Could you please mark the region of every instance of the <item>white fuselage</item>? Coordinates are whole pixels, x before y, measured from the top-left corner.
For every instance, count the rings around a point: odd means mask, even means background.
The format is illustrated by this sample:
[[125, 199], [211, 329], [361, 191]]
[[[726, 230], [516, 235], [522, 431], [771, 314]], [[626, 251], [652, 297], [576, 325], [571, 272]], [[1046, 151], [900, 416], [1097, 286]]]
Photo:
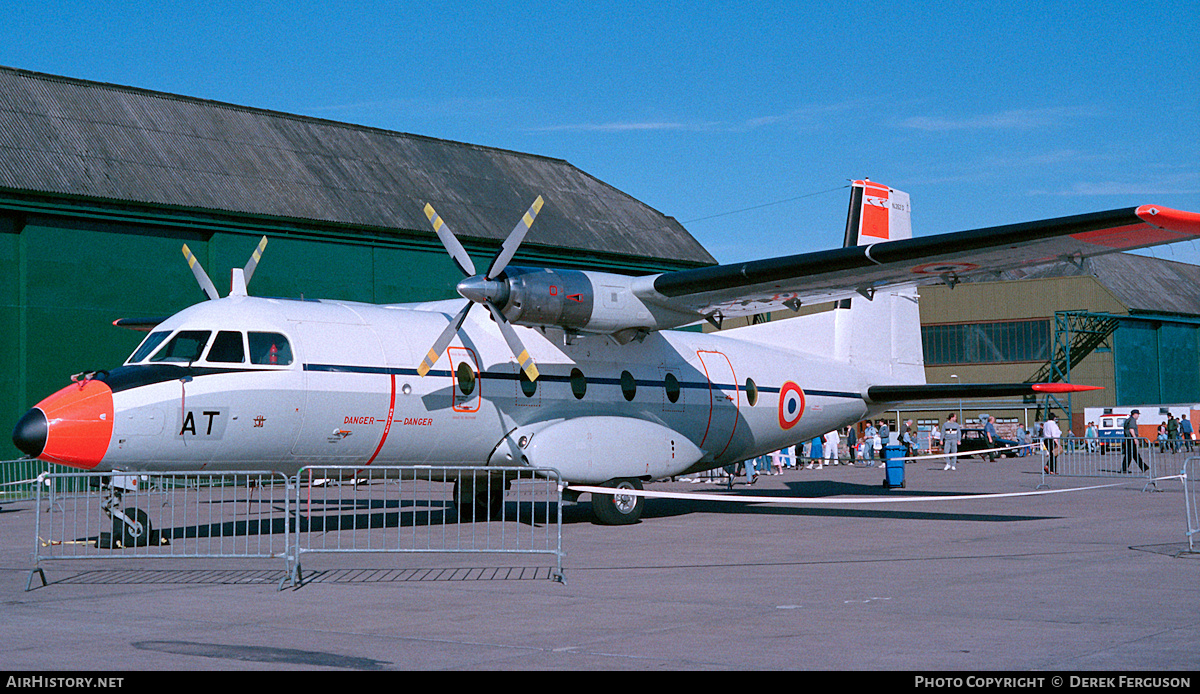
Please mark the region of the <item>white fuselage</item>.
[[[205, 358], [186, 364], [128, 364], [121, 368], [128, 383], [114, 389], [112, 438], [99, 468], [158, 470], [271, 469], [291, 473], [306, 465], [529, 465], [559, 468], [568, 482], [591, 483], [622, 477], [658, 478], [719, 466], [793, 445], [867, 416], [866, 378], [844, 362], [779, 345], [767, 346], [713, 334], [664, 330], [623, 346], [607, 336], [583, 335], [568, 340], [561, 330], [516, 328], [542, 372], [535, 383], [524, 380], [496, 326], [486, 315], [471, 318], [426, 377], [418, 377], [416, 365], [461, 302], [399, 306], [232, 297], [191, 307], [160, 325], [155, 331], [270, 331], [285, 336], [290, 346], [290, 364], [209, 363]], [[789, 382], [800, 386], [799, 399], [793, 388], [781, 402], [781, 390]], [[142, 369], [156, 372], [152, 378], [129, 377]]]

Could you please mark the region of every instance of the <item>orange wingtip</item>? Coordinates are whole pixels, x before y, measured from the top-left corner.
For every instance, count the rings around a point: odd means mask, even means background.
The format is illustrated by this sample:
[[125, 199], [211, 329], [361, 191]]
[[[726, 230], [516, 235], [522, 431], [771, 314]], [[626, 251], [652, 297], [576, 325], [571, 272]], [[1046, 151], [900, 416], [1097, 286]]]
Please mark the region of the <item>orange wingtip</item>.
[[1200, 214], [1172, 209], [1154, 205], [1142, 205], [1136, 209], [1136, 215], [1150, 225], [1175, 232], [1192, 235], [1200, 235]]
[[1031, 386], [1032, 390], [1036, 392], [1053, 393], [1065, 393], [1097, 390], [1104, 389], [1100, 386], [1079, 385], [1064, 383], [1038, 383]]

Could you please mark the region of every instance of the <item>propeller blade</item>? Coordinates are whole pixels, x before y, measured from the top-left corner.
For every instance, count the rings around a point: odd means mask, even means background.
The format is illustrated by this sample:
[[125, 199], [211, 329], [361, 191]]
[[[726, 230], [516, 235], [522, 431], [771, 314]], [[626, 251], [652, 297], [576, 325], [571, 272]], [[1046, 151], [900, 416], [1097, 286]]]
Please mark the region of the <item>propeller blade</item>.
[[445, 330], [441, 333], [428, 353], [418, 368], [419, 376], [424, 377], [438, 360], [464, 322], [468, 313], [475, 303], [468, 301], [461, 311], [450, 321]]
[[485, 278], [492, 279], [501, 273], [515, 254], [517, 250], [530, 228], [544, 203], [543, 199], [540, 194], [504, 242], [500, 250], [486, 273]]
[[491, 312], [504, 338], [521, 367], [532, 381], [536, 381], [539, 375], [536, 365], [511, 325], [501, 312], [490, 301], [487, 305]]
[[210, 300], [216, 300], [220, 298], [218, 292], [210, 279], [194, 255], [186, 244], [184, 244], [182, 250], [186, 260], [201, 288]]
[[476, 270], [472, 260], [454, 234], [434, 210], [431, 205], [427, 203], [424, 208], [425, 213], [436, 233], [457, 267], [468, 277], [475, 275]]
[[263, 236], [256, 248], [253, 252], [250, 259], [244, 269], [244, 280], [247, 285], [249, 283], [265, 248], [268, 242], [267, 236]]

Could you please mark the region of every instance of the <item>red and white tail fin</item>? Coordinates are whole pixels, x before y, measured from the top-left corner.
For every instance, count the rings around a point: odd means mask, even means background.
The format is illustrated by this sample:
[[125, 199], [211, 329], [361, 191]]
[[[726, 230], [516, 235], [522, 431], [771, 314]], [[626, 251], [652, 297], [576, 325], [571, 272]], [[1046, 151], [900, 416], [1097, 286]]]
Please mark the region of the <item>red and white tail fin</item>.
[[[839, 301], [833, 313], [833, 352], [836, 358], [874, 370], [876, 376], [885, 375], [896, 383], [924, 384], [924, 374], [917, 290], [914, 284], [893, 287], [870, 295], [871, 299], [857, 298]], [[859, 246], [912, 238], [909, 194], [869, 180], [853, 181], [847, 222], [845, 246]]]
[[848, 247], [866, 245], [887, 241], [911, 238], [910, 204], [908, 194], [868, 180], [857, 180], [852, 182], [852, 191], [844, 245]]

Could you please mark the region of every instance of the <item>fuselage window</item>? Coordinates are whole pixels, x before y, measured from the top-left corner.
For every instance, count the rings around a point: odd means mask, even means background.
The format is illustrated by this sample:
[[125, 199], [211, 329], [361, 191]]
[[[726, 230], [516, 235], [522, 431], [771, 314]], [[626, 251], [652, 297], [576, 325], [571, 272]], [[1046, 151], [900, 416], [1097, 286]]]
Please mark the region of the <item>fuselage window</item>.
[[748, 377], [745, 384], [745, 388], [747, 395], [747, 399], [750, 406], [756, 405], [758, 397], [758, 390], [754, 380]]
[[456, 370], [457, 383], [460, 391], [463, 395], [471, 395], [475, 389], [476, 381], [475, 373], [470, 364], [464, 361], [460, 363]]
[[150, 333], [129, 359], [127, 363], [136, 363], [142, 361], [162, 343], [170, 333], [170, 331], [159, 331]]
[[675, 403], [679, 400], [680, 394], [680, 385], [676, 376], [671, 373], [667, 373], [664, 380], [664, 385], [667, 397], [670, 403]]
[[207, 362], [228, 363], [243, 363], [245, 359], [245, 352], [242, 333], [234, 331], [219, 331], [214, 339], [207, 356]]
[[251, 363], [267, 365], [288, 365], [292, 363], [293, 357], [287, 338], [278, 333], [248, 332]]
[[581, 370], [575, 368], [571, 370], [570, 380], [572, 392], [575, 398], [581, 400], [585, 395], [587, 387], [587, 381], [585, 376]]
[[526, 397], [532, 397], [536, 393], [537, 385], [536, 381], [531, 381], [524, 369], [520, 369], [520, 386], [523, 393]]
[[626, 371], [623, 371], [620, 378], [620, 384], [623, 395], [627, 401], [632, 401], [636, 394], [636, 381], [630, 372]]
[[180, 331], [161, 349], [151, 357], [150, 362], [175, 362], [190, 363], [198, 360], [211, 335], [211, 331]]

